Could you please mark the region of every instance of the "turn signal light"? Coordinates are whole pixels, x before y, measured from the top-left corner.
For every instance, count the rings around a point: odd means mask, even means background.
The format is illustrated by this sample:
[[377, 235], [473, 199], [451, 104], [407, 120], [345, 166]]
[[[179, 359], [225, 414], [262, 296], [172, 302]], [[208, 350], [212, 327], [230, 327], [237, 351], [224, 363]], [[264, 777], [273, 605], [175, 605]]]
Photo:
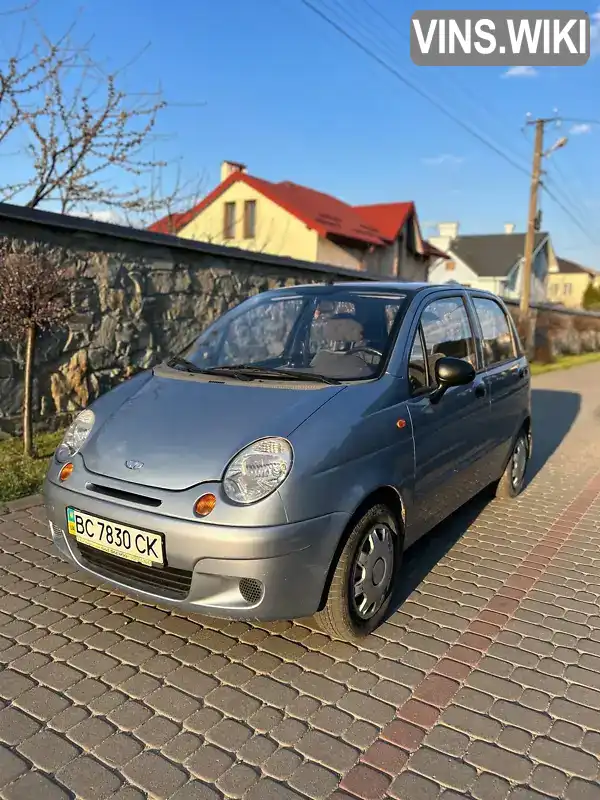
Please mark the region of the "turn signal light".
[[214, 508], [216, 503], [216, 496], [210, 492], [199, 497], [194, 506], [194, 513], [200, 517], [204, 517], [211, 513]]
[[59, 473], [59, 477], [60, 481], [64, 481], [68, 479], [73, 471], [74, 467], [73, 463], [67, 462], [61, 469]]

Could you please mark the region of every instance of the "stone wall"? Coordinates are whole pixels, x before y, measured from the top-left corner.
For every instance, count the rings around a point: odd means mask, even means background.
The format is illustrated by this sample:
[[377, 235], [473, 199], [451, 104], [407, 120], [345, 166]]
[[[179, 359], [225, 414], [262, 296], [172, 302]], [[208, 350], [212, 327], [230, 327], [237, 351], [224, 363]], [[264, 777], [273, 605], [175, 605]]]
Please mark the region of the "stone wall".
[[[39, 241], [70, 265], [73, 275], [71, 298], [74, 313], [65, 327], [40, 336], [37, 347], [34, 374], [34, 416], [37, 429], [52, 429], [65, 424], [75, 412], [101, 394], [137, 372], [150, 367], [188, 344], [208, 323], [250, 295], [279, 286], [335, 280], [374, 280], [375, 275], [170, 237], [87, 220], [0, 204], [0, 236], [26, 241]], [[561, 354], [600, 350], [600, 314], [586, 315], [539, 308], [533, 312], [536, 322], [536, 358], [548, 361]], [[0, 433], [19, 431], [23, 386], [23, 348], [13, 349], [0, 341]], [[510, 307], [518, 323], [518, 307]]]
[[[331, 280], [371, 280], [373, 276], [352, 271], [173, 238], [91, 221], [0, 204], [0, 235], [20, 240], [37, 240], [53, 251], [52, 255], [66, 259], [74, 274], [70, 297], [74, 313], [66, 327], [42, 335], [38, 341], [34, 373], [34, 416], [37, 428], [51, 429], [65, 423], [76, 411], [124, 379], [159, 362], [191, 341], [208, 323], [249, 296], [270, 288]], [[23, 385], [23, 349], [0, 343], [0, 431], [12, 432], [19, 430]]]
[[[582, 354], [588, 352], [600, 352], [600, 313], [577, 311], [566, 309], [559, 309], [549, 306], [539, 305], [531, 309], [532, 321], [535, 328], [534, 360], [540, 363], [551, 363], [561, 356]], [[519, 307], [515, 301], [506, 301], [520, 334], [524, 338]]]

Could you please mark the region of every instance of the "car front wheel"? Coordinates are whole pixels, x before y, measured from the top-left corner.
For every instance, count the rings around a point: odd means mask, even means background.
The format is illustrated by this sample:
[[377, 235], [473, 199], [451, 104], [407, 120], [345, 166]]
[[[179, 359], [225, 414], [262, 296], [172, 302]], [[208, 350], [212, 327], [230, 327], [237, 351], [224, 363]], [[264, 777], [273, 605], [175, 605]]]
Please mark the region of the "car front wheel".
[[511, 455], [505, 470], [500, 480], [497, 485], [495, 493], [496, 497], [502, 499], [511, 499], [520, 494], [524, 486], [526, 472], [529, 461], [530, 453], [529, 440], [525, 431], [521, 431], [515, 441]]
[[320, 628], [331, 637], [347, 641], [358, 641], [376, 629], [386, 615], [391, 599], [395, 576], [400, 563], [402, 550], [398, 523], [388, 507], [382, 504], [377, 504], [368, 509], [354, 525], [347, 539], [334, 571], [324, 608], [315, 617]]

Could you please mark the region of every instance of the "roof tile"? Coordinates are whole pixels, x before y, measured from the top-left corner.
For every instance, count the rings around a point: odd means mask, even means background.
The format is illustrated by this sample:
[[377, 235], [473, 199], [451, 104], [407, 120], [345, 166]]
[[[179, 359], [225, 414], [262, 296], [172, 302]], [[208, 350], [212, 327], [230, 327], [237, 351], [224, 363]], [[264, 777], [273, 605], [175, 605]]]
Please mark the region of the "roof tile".
[[407, 219], [416, 212], [413, 202], [380, 204], [354, 207], [328, 194], [288, 181], [274, 183], [238, 171], [231, 174], [199, 203], [185, 212], [166, 216], [149, 227], [151, 231], [165, 233], [180, 231], [233, 184], [242, 181], [295, 216], [323, 236], [336, 236], [372, 245], [385, 245], [394, 240]]
[[[458, 237], [449, 245], [449, 249], [474, 271], [479, 277], [506, 277], [511, 269], [524, 254], [525, 248], [525, 234], [521, 233], [499, 234], [467, 235]], [[548, 233], [538, 232], [535, 238], [535, 248], [539, 247], [542, 242], [548, 237]]]

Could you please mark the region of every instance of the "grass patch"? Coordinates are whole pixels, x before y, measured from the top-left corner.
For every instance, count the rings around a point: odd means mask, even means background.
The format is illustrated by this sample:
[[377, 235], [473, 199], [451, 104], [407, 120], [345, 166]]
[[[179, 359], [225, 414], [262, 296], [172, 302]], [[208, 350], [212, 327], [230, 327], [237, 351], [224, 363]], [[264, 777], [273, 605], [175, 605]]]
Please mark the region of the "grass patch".
[[600, 361], [600, 352], [592, 352], [576, 355], [561, 356], [553, 363], [548, 364], [532, 363], [530, 367], [532, 375], [537, 375], [549, 372], [566, 369]]
[[50, 457], [62, 438], [64, 431], [40, 434], [34, 437], [36, 457], [26, 458], [23, 454], [23, 444], [20, 438], [11, 438], [0, 441], [0, 502], [7, 502], [38, 493], [41, 489], [48, 466]]

